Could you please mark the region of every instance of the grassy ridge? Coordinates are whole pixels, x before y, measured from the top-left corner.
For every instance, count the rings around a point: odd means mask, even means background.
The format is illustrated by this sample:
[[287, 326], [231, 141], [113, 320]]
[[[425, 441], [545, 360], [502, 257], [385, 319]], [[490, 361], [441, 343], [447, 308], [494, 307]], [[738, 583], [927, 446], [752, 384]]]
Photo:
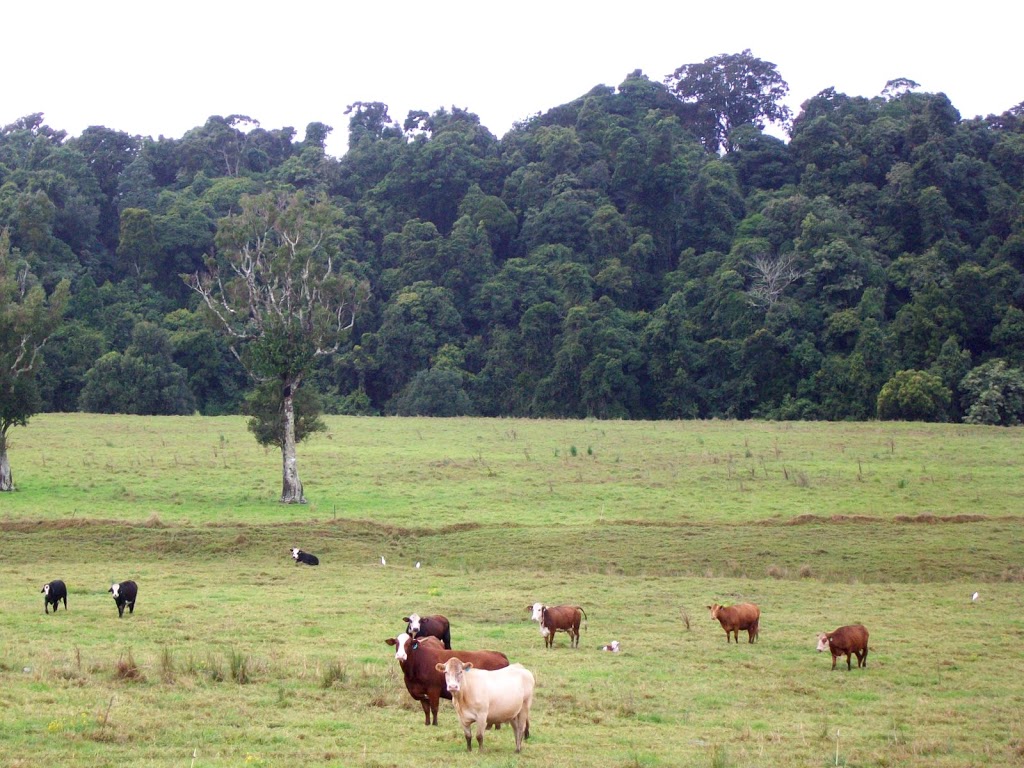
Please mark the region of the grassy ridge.
[[[534, 671], [538, 681], [532, 738], [515, 759], [510, 731], [488, 735], [480, 766], [809, 766], [844, 765], [925, 766], [1024, 765], [1024, 572], [1019, 431], [944, 426], [330, 419], [331, 435], [299, 449], [310, 506], [278, 506], [279, 456], [255, 446], [241, 419], [158, 419], [76, 416], [41, 416], [14, 434], [13, 461], [18, 492], [0, 501], [0, 766], [449, 765], [466, 751], [452, 708], [444, 703], [437, 728], [424, 728], [420, 708], [407, 695], [385, 638], [397, 632], [407, 611], [446, 613], [452, 621], [455, 646], [499, 648]], [[590, 618], [579, 650], [567, 649], [564, 634], [549, 652], [524, 607], [535, 600], [582, 603]], [[814, 654], [814, 633], [857, 620], [871, 629], [869, 668], [830, 673], [828, 656]], [[764, 614], [760, 644], [729, 645], [703, 606], [740, 600], [758, 601]], [[106, 586], [127, 577], [141, 584], [136, 615], [119, 620]], [[69, 582], [69, 612], [44, 616], [39, 586], [53, 577]], [[321, 568], [294, 567], [286, 550], [298, 544], [320, 555]], [[596, 649], [613, 638], [624, 646], [617, 657]]]
[[631, 422], [329, 418], [330, 432], [300, 446], [300, 469], [310, 506], [283, 509], [274, 502], [280, 491], [280, 454], [257, 446], [240, 417], [116, 417], [77, 414], [40, 416], [12, 434], [15, 481], [23, 492], [3, 501], [3, 514], [18, 517], [100, 517], [139, 521], [156, 512], [163, 521], [276, 520], [320, 518], [372, 519], [409, 527], [485, 521], [496, 517], [533, 524], [627, 520], [740, 522], [808, 514], [827, 515], [1019, 515], [1024, 497], [1019, 468], [1024, 442], [1019, 430], [963, 426], [908, 424], [833, 424], [737, 422]]

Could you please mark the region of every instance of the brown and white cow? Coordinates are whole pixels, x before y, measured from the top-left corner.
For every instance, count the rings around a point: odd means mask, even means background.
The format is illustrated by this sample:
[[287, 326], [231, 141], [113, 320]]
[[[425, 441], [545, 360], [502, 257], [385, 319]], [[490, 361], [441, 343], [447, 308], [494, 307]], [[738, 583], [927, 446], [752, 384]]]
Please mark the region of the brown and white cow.
[[407, 623], [406, 632], [413, 637], [421, 637], [432, 636], [438, 638], [442, 643], [445, 649], [451, 649], [450, 621], [443, 615], [436, 615], [421, 617], [415, 613], [401, 619]]
[[579, 647], [581, 619], [586, 620], [586, 614], [582, 607], [569, 605], [547, 606], [538, 602], [527, 606], [527, 610], [532, 612], [531, 619], [538, 622], [541, 635], [545, 638], [545, 648], [553, 647], [554, 638], [557, 631], [564, 631], [568, 633], [570, 638], [570, 647]]
[[744, 603], [731, 606], [723, 606], [715, 603], [707, 607], [713, 620], [718, 619], [727, 636], [727, 645], [731, 640], [731, 635], [735, 637], [735, 641], [738, 645], [738, 632], [745, 629], [748, 633], [748, 643], [754, 643], [759, 633], [759, 625], [760, 609], [754, 603]]
[[508, 657], [503, 653], [488, 650], [478, 651], [446, 650], [439, 639], [433, 637], [413, 638], [406, 633], [401, 633], [397, 637], [384, 640], [387, 644], [396, 647], [395, 657], [403, 672], [405, 685], [411, 697], [421, 703], [425, 717], [425, 725], [437, 725], [437, 715], [440, 698], [452, 698], [446, 687], [444, 675], [436, 670], [436, 665], [454, 657], [474, 663], [479, 669], [499, 669], [509, 665]]
[[845, 654], [848, 666], [848, 670], [852, 669], [851, 660], [851, 654], [856, 655], [858, 662], [858, 667], [866, 667], [866, 661], [868, 653], [868, 631], [863, 625], [858, 624], [840, 627], [832, 632], [820, 633], [818, 637], [817, 651], [821, 652], [828, 648], [832, 656], [832, 670], [836, 669], [836, 660], [840, 656]]
[[464, 662], [457, 658], [452, 658], [443, 663], [436, 663], [436, 670], [443, 675], [464, 732], [468, 751], [472, 751], [472, 725], [476, 723], [478, 749], [482, 750], [484, 731], [486, 726], [512, 722], [515, 737], [515, 752], [520, 753], [524, 738], [529, 738], [529, 720], [535, 682], [533, 674], [519, 663], [491, 671], [476, 668], [472, 662]]

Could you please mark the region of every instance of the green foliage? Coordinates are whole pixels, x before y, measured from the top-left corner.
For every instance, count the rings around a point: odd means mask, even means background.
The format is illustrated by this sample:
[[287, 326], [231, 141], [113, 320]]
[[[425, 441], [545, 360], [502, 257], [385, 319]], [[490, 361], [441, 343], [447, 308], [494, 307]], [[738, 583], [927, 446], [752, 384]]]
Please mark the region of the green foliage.
[[[279, 381], [271, 380], [259, 384], [246, 396], [243, 406], [243, 413], [249, 417], [247, 424], [249, 430], [260, 445], [282, 446], [284, 441], [282, 417], [283, 413], [283, 387]], [[322, 401], [314, 388], [305, 385], [292, 394], [295, 420], [295, 440], [298, 444], [314, 434], [327, 431], [327, 427], [320, 417], [322, 412]]]
[[937, 376], [924, 371], [907, 370], [897, 372], [881, 389], [878, 397], [877, 410], [878, 419], [885, 420], [930, 421], [945, 421], [951, 399], [951, 392]]
[[1002, 426], [1018, 426], [1024, 423], [1024, 369], [1009, 367], [1004, 360], [996, 359], [983, 364], [971, 370], [963, 379], [960, 384], [963, 396], [965, 414], [964, 421], [973, 424], [984, 424]]
[[774, 64], [754, 57], [748, 48], [739, 54], [724, 54], [712, 57], [700, 63], [682, 65], [664, 79], [672, 93], [683, 102], [697, 105], [702, 140], [711, 151], [716, 152], [721, 148], [730, 151], [733, 147], [731, 135], [734, 129], [747, 125], [753, 125], [760, 129], [767, 122], [786, 124], [792, 115], [789, 108], [782, 103], [789, 91], [788, 85], [778, 72]]
[[147, 322], [139, 322], [133, 331], [132, 343], [123, 353], [111, 351], [98, 358], [85, 375], [85, 383], [77, 403], [83, 411], [98, 413], [120, 413], [144, 415], [185, 415], [193, 413], [196, 408], [194, 397], [188, 385], [186, 371], [173, 361], [173, 349], [170, 335], [166, 330]]
[[[944, 418], [960, 420], [968, 408], [960, 384], [972, 365], [1001, 358], [1014, 370], [1024, 365], [1024, 246], [1019, 201], [1024, 192], [1023, 111], [964, 120], [943, 93], [926, 93], [907, 78], [893, 78], [878, 97], [848, 96], [830, 87], [804, 100], [786, 141], [763, 133], [764, 125], [788, 125], [787, 86], [774, 65], [744, 51], [683, 65], [659, 84], [638, 71], [523, 121], [499, 140], [467, 109], [411, 110], [403, 123], [378, 101], [349, 105], [349, 152], [340, 159], [325, 154], [329, 125], [310, 123], [301, 142], [292, 128], [266, 128], [250, 115], [214, 115], [179, 139], [135, 137], [97, 125], [72, 138], [31, 114], [0, 129], [0, 223], [14, 252], [48, 293], [70, 278], [69, 328], [52, 339], [39, 381], [43, 408], [73, 408], [87, 370], [105, 352], [124, 354], [140, 320], [168, 328], [197, 406], [203, 413], [237, 413], [245, 386], [239, 357], [262, 377], [286, 377], [294, 391], [313, 379], [329, 399], [328, 410], [355, 413], [394, 412], [398, 401], [422, 386], [446, 344], [463, 351], [461, 390], [475, 413], [645, 418], [744, 417], [859, 419], [877, 416], [880, 392], [899, 370], [934, 373], [953, 394]], [[179, 312], [216, 319], [221, 332], [212, 336]], [[179, 279], [185, 273], [210, 303]]]

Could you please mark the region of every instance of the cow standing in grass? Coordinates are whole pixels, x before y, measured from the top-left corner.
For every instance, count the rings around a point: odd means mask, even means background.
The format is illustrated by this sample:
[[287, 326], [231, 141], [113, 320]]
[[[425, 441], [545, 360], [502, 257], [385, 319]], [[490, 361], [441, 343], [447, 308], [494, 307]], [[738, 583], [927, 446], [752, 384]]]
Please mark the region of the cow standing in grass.
[[748, 643], [754, 643], [759, 633], [759, 625], [760, 609], [754, 603], [744, 603], [731, 606], [721, 606], [716, 603], [707, 607], [713, 620], [718, 619], [727, 636], [727, 645], [731, 640], [731, 635], [735, 636], [736, 643], [738, 644], [738, 632], [745, 629], [748, 633]]
[[531, 619], [539, 623], [540, 632], [544, 639], [546, 648], [553, 647], [555, 632], [564, 631], [570, 636], [570, 647], [579, 647], [581, 621], [587, 618], [584, 610], [580, 606], [564, 605], [550, 607], [538, 602], [527, 606], [527, 610], [532, 612]]
[[858, 668], [865, 667], [868, 653], [868, 631], [863, 625], [857, 624], [840, 627], [832, 632], [820, 633], [818, 637], [817, 651], [821, 652], [828, 648], [832, 656], [832, 670], [836, 669], [836, 661], [839, 656], [846, 655], [848, 670], [852, 669], [851, 654], [856, 656], [858, 660]]
[[512, 722], [515, 737], [515, 752], [520, 753], [524, 738], [529, 738], [529, 724], [535, 681], [533, 674], [519, 663], [495, 670], [486, 670], [475, 668], [472, 662], [464, 662], [457, 658], [450, 658], [444, 663], [437, 663], [435, 669], [444, 675], [447, 689], [450, 694], [464, 732], [468, 751], [472, 751], [472, 724], [476, 724], [478, 749], [482, 751], [485, 726]]
[[405, 632], [396, 637], [385, 639], [386, 644], [396, 647], [395, 657], [403, 671], [404, 681], [410, 696], [421, 703], [425, 717], [425, 725], [437, 725], [437, 715], [440, 698], [453, 698], [446, 688], [444, 673], [436, 671], [436, 664], [445, 662], [452, 657], [473, 663], [480, 669], [498, 669], [508, 666], [509, 660], [504, 653], [486, 650], [478, 651], [446, 650], [436, 637], [412, 638]]
[[53, 605], [55, 614], [57, 613], [60, 601], [63, 600], [65, 610], [67, 610], [67, 589], [65, 583], [61, 580], [55, 580], [43, 585], [41, 592], [44, 596], [44, 612], [48, 613], [49, 606]]
[[123, 612], [126, 605], [129, 609], [130, 614], [133, 614], [138, 590], [137, 584], [133, 580], [128, 580], [123, 582], [112, 584], [108, 591], [112, 595], [119, 612], [119, 618], [123, 616]]
[[421, 617], [415, 613], [401, 619], [407, 623], [406, 632], [412, 637], [435, 637], [441, 641], [445, 649], [451, 650], [450, 622], [444, 615], [436, 615]]

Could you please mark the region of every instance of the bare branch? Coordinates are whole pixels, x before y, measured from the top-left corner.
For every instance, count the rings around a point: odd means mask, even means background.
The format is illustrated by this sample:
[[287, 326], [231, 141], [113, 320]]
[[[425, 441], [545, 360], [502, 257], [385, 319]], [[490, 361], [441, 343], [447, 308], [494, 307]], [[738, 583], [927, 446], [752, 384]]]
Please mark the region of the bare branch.
[[778, 302], [787, 288], [803, 276], [803, 272], [796, 268], [796, 256], [790, 253], [777, 257], [761, 254], [753, 256], [748, 263], [753, 272], [752, 284], [747, 291], [749, 303], [769, 310]]

